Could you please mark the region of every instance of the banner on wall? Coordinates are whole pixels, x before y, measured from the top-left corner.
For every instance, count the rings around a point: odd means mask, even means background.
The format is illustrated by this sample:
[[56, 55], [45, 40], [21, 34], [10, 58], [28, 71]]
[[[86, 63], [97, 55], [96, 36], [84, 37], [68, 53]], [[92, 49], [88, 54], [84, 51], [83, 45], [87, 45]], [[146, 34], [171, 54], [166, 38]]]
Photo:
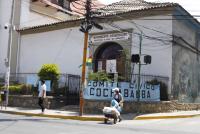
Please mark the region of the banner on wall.
[[[137, 101], [137, 99], [139, 95], [137, 91], [137, 85], [136, 83], [122, 82], [109, 82], [93, 81], [89, 81], [84, 91], [84, 99], [95, 100], [111, 100], [114, 94], [114, 91], [111, 90], [116, 87], [117, 87], [120, 89], [121, 93], [122, 94], [125, 101]], [[145, 82], [140, 84], [140, 101], [160, 101], [160, 85], [152, 85]]]

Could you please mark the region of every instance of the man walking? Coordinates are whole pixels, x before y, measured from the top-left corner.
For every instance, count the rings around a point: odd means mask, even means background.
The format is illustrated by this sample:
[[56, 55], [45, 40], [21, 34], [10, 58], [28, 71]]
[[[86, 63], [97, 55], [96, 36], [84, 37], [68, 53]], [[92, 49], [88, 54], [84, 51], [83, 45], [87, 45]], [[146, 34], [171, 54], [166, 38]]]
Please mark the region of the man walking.
[[45, 109], [44, 104], [44, 100], [46, 97], [46, 85], [44, 80], [41, 80], [41, 86], [39, 92], [39, 97], [38, 95], [39, 99], [38, 103], [41, 108], [42, 112], [43, 115]]

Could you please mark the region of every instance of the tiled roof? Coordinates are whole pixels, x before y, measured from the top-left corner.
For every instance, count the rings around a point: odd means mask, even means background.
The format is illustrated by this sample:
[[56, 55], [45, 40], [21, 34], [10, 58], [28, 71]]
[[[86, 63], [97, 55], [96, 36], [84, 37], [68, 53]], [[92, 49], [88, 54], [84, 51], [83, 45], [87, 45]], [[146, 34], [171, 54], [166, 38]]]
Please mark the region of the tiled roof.
[[78, 15], [76, 14], [75, 14], [71, 11], [65, 9], [61, 7], [54, 3], [53, 3], [49, 0], [36, 0], [32, 2], [37, 2], [38, 1], [47, 5], [51, 7], [56, 8], [56, 9], [64, 12], [72, 15]]
[[105, 15], [112, 14], [120, 13], [138, 10], [144, 10], [149, 9], [162, 7], [173, 6], [178, 5], [175, 3], [163, 3], [151, 2], [147, 2], [143, 0], [123, 0], [115, 3], [113, 3], [102, 8], [97, 11]]
[[[82, 16], [83, 16], [84, 13], [85, 15], [85, 6], [86, 0], [77, 0], [73, 2], [71, 2], [70, 7], [72, 11], [72, 12], [77, 13]], [[91, 6], [92, 9], [95, 10], [103, 7], [106, 6], [97, 0], [93, 0]]]
[[[157, 3], [147, 2], [143, 0], [122, 0], [122, 1], [111, 4], [104, 7], [100, 9], [97, 9], [98, 12], [103, 13], [99, 16], [104, 16], [117, 14], [119, 13], [121, 14], [129, 12], [140, 11], [152, 9], [168, 7], [173, 7], [179, 5], [175, 3]], [[55, 23], [47, 24], [39, 26], [29, 27], [18, 29], [18, 31], [22, 31], [26, 30], [35, 29], [43, 27], [46, 27], [60, 24], [61, 22], [62, 24], [71, 22], [76, 21], [80, 21], [81, 19], [80, 17], [79, 19], [64, 21]]]

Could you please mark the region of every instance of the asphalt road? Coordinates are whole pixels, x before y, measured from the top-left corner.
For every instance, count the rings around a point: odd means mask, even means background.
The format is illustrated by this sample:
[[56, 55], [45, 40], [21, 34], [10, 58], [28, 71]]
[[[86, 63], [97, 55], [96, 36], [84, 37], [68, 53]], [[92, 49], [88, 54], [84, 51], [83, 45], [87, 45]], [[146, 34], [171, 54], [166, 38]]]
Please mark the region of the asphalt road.
[[124, 120], [121, 122], [113, 125], [112, 123], [106, 124], [102, 122], [79, 121], [69, 120], [53, 119], [47, 118], [33, 117], [19, 116], [15, 115], [3, 114], [0, 113], [0, 134], [200, 134], [200, 118], [175, 119], [159, 120], [144, 120], [140, 121], [134, 120]]

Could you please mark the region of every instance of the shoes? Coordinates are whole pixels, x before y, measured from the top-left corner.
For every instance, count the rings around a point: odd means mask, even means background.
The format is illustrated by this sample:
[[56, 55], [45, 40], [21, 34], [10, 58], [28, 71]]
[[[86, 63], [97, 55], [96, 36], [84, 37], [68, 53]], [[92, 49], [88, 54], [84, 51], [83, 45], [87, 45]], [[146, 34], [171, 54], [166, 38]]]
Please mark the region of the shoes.
[[39, 114], [44, 114], [44, 112], [40, 112]]
[[119, 122], [123, 121], [122, 120], [121, 116], [119, 116]]

